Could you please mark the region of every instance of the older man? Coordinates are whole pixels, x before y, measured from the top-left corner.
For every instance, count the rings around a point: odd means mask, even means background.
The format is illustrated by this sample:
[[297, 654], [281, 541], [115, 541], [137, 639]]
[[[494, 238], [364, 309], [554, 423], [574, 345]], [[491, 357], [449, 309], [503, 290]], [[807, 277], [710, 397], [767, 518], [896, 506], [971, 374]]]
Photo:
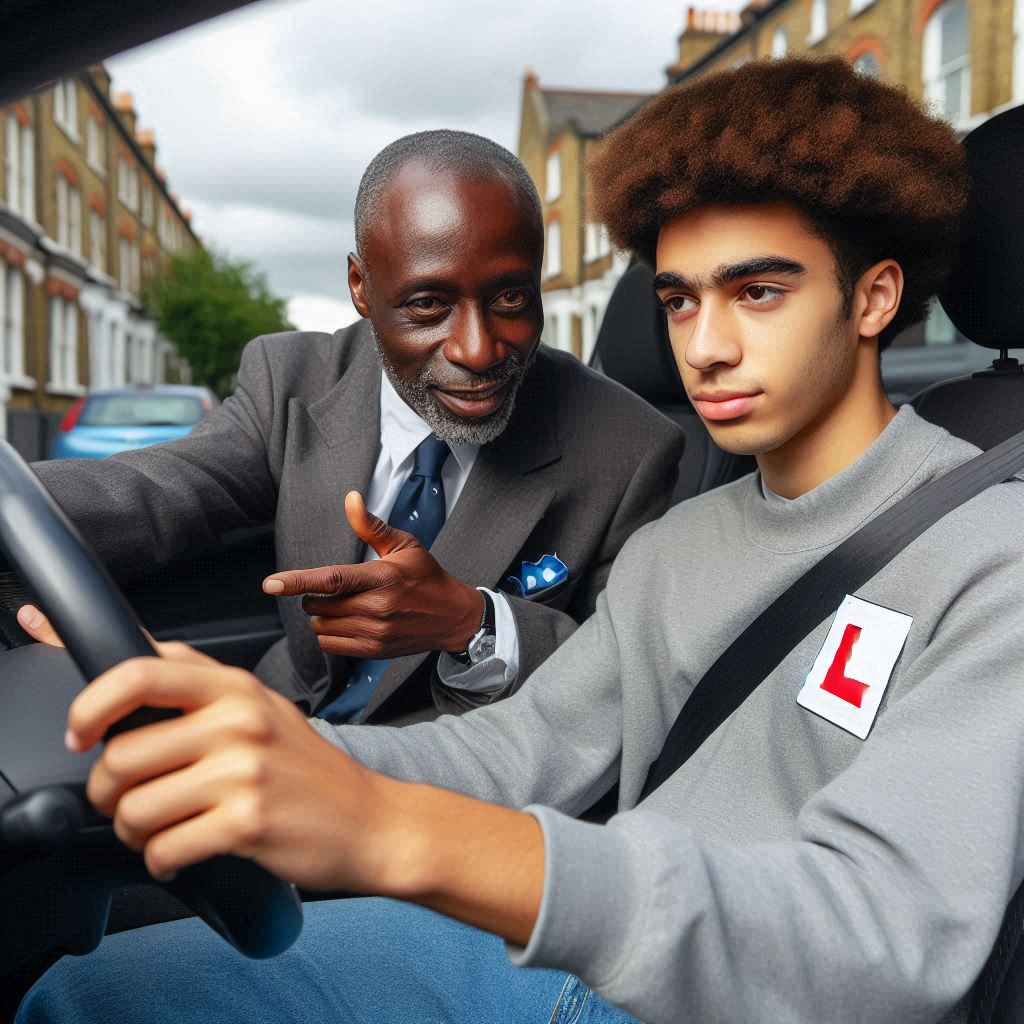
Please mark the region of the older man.
[[[415, 720], [490, 702], [513, 691], [593, 610], [612, 562], [628, 535], [667, 508], [683, 443], [675, 427], [625, 390], [538, 343], [543, 321], [540, 288], [544, 228], [536, 189], [521, 162], [494, 142], [466, 133], [435, 130], [402, 138], [378, 154], [363, 176], [356, 203], [357, 252], [348, 257], [349, 288], [362, 322], [331, 335], [308, 331], [257, 338], [243, 353], [236, 392], [187, 439], [97, 462], [65, 461], [36, 466], [41, 478], [110, 567], [124, 571], [160, 564], [205, 547], [232, 528], [274, 520], [279, 573], [265, 583], [267, 593], [278, 594], [287, 636], [264, 655], [256, 674], [309, 712], [334, 722]], [[374, 539], [367, 509], [398, 528], [384, 548]]]

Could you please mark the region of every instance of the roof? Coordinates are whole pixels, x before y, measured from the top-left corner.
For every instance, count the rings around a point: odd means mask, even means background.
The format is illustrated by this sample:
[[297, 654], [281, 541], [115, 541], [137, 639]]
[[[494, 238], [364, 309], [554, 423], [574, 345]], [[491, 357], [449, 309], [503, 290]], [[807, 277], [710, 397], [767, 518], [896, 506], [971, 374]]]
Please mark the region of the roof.
[[652, 95], [651, 93], [625, 93], [541, 88], [539, 91], [545, 103], [549, 120], [549, 142], [571, 126], [584, 136], [596, 136], [616, 124]]

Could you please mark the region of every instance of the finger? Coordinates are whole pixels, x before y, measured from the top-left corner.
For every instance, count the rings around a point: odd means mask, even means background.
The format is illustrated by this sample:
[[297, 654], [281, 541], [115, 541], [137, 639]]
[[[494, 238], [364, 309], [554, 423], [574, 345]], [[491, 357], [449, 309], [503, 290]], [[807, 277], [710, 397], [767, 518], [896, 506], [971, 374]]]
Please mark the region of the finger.
[[36, 641], [57, 647], [65, 646], [48, 619], [39, 608], [31, 604], [27, 604], [20, 607], [17, 612], [17, 620], [24, 630]]
[[334, 565], [322, 567], [278, 572], [263, 581], [263, 592], [277, 596], [292, 596], [310, 593], [329, 594], [355, 592], [368, 586], [366, 575], [366, 567], [362, 565]]
[[88, 780], [87, 794], [94, 807], [110, 816], [122, 795], [149, 780], [186, 767], [222, 747], [226, 738], [263, 739], [269, 725], [261, 716], [265, 713], [262, 707], [241, 699], [223, 698], [215, 704], [200, 709], [189, 715], [167, 720], [120, 734], [107, 743]]
[[102, 738], [111, 726], [139, 707], [175, 708], [186, 712], [207, 705], [228, 692], [258, 691], [263, 687], [255, 677], [245, 671], [216, 664], [196, 664], [185, 666], [179, 661], [155, 657], [129, 659], [100, 676], [86, 687], [71, 705], [68, 715], [68, 744], [71, 749], [81, 751], [89, 749]]
[[[20, 607], [17, 612], [17, 620], [24, 630], [37, 641], [53, 646], [64, 647], [63, 642], [49, 620], [36, 605], [27, 604]], [[147, 630], [143, 630], [146, 637], [159, 651], [162, 656], [183, 660], [209, 659], [204, 655], [180, 642], [158, 643]]]
[[362, 496], [358, 491], [351, 491], [346, 494], [345, 501], [346, 516], [354, 532], [382, 558], [395, 551], [405, 549], [411, 546], [419, 546], [419, 542], [410, 534], [389, 525], [366, 509]]
[[154, 642], [158, 653], [163, 658], [174, 661], [205, 665], [216, 665], [221, 664], [213, 658], [181, 641]]
[[[154, 834], [209, 810], [217, 801], [216, 794], [219, 789], [218, 766], [206, 759], [178, 771], [154, 779], [126, 791], [113, 808], [113, 824], [115, 833], [120, 840], [131, 849], [140, 850]], [[104, 814], [111, 812], [98, 807]]]
[[352, 625], [353, 620], [349, 620], [344, 627], [344, 633], [338, 624], [321, 624], [322, 632], [317, 632], [317, 640], [321, 650], [325, 653], [362, 658], [388, 658], [408, 653], [402, 640], [380, 636], [379, 631], [372, 628], [373, 623], [365, 626]]
[[376, 571], [367, 573], [366, 578], [369, 585], [366, 589], [355, 593], [329, 596], [312, 594], [304, 595], [302, 599], [303, 610], [311, 616], [324, 616], [342, 618], [352, 615], [361, 615], [369, 617], [386, 617], [391, 603], [378, 592], [394, 584], [393, 574], [388, 572], [386, 565], [379, 561], [365, 564], [368, 570], [376, 566]]
[[154, 878], [165, 881], [173, 877], [179, 870], [218, 855], [235, 852], [236, 830], [232, 828], [232, 815], [223, 805], [218, 805], [209, 810], [157, 833], [146, 843], [143, 853], [147, 869]]

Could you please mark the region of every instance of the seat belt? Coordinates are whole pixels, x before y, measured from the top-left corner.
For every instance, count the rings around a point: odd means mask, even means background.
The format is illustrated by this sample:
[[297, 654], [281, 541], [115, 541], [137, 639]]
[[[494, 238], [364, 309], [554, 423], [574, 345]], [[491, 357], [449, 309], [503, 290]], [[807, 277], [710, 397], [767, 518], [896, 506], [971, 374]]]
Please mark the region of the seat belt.
[[738, 636], [697, 683], [669, 731], [662, 750], [652, 764], [639, 799], [644, 799], [676, 772], [777, 667], [796, 646], [836, 611], [843, 598], [861, 588], [917, 537], [945, 515], [990, 486], [1008, 480], [1024, 468], [1024, 430], [913, 491], [867, 523], [807, 570]]

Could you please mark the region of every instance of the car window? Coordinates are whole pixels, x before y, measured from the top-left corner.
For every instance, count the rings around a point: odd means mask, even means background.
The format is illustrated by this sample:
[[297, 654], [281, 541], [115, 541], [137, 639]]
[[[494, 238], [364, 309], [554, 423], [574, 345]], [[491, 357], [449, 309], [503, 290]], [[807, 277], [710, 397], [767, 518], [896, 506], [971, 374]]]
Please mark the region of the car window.
[[77, 424], [83, 426], [188, 426], [197, 423], [202, 415], [202, 406], [197, 398], [186, 396], [149, 394], [151, 395], [121, 395], [94, 396], [87, 401]]

